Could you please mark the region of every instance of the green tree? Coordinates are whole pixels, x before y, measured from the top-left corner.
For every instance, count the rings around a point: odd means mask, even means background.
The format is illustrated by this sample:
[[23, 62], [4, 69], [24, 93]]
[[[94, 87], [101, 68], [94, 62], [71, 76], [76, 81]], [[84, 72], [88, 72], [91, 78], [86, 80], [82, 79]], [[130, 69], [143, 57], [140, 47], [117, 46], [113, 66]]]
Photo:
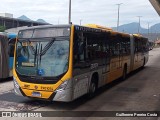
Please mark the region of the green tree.
[[5, 31], [5, 27], [4, 26], [0, 26], [0, 32], [4, 32]]

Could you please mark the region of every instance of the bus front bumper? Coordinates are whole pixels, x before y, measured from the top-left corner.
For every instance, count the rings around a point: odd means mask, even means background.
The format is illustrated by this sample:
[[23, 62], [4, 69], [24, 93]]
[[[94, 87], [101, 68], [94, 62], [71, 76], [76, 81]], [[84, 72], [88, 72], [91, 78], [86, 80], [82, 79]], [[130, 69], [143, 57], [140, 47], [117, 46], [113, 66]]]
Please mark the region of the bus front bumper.
[[[23, 96], [31, 98], [43, 99], [46, 100], [53, 101], [68, 102], [72, 101], [72, 89], [70, 88], [63, 90], [57, 90], [53, 92], [40, 91], [25, 89], [21, 89], [16, 81], [14, 81], [14, 90], [15, 94], [19, 96]], [[38, 97], [32, 96], [32, 95], [33, 92], [37, 92], [41, 94], [42, 95]]]

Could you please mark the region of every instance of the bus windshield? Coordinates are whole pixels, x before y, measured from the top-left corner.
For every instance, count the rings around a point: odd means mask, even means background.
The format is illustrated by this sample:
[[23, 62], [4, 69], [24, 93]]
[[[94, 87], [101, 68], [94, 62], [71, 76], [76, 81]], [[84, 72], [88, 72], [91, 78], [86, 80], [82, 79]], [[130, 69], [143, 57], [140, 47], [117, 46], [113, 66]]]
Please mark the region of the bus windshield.
[[22, 38], [24, 37], [18, 38], [16, 50], [16, 70], [20, 75], [31, 76], [35, 76], [52, 77], [56, 77], [65, 73], [68, 69], [68, 65], [69, 49], [69, 36], [59, 36], [55, 37], [47, 36], [41, 37], [43, 36], [37, 36], [37, 38]]
[[49, 77], [58, 76], [66, 72], [68, 68], [68, 64], [69, 46], [69, 38], [64, 37], [62, 38], [58, 38], [36, 39], [32, 39], [28, 40], [28, 39], [19, 40], [17, 44], [17, 51], [16, 64], [17, 72], [22, 75], [33, 76], [37, 76], [37, 75], [41, 76], [45, 76]]

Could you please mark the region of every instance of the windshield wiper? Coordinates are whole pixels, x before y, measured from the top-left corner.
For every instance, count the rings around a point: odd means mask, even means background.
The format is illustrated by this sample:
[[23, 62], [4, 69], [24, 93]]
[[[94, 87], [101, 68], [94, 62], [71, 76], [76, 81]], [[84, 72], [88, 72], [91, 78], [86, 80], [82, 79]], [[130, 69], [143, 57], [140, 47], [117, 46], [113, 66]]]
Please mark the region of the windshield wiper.
[[36, 49], [34, 55], [34, 67], [36, 63], [37, 53], [37, 43], [36, 45]]
[[40, 56], [43, 56], [52, 45], [54, 43], [55, 39], [54, 37], [53, 40], [48, 43], [43, 49], [40, 53]]
[[[41, 65], [41, 61], [42, 55], [40, 54], [40, 67]], [[42, 45], [41, 43], [40, 53], [43, 52], [42, 51]]]

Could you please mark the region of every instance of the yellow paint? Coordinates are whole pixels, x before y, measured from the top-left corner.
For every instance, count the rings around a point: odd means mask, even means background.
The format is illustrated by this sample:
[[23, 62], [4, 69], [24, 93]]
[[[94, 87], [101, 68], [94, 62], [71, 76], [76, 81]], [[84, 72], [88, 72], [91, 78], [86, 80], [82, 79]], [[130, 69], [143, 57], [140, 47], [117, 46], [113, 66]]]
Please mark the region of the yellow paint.
[[[124, 65], [127, 64], [127, 67], [130, 67], [130, 55], [126, 56], [124, 56], [120, 58], [120, 59], [119, 61], [119, 57], [112, 58], [110, 64], [110, 71], [107, 75], [107, 79], [105, 80], [107, 84], [108, 83], [109, 83], [121, 77], [122, 77], [123, 73]], [[131, 72], [130, 69], [127, 69], [127, 73]]]
[[[48, 99], [52, 94], [53, 92], [39, 91], [38, 91], [41, 95], [41, 97], [36, 97], [39, 98]], [[23, 89], [23, 92], [28, 94], [26, 95], [29, 97], [33, 97], [32, 94], [32, 92], [38, 92], [34, 90]]]
[[140, 37], [144, 37], [140, 34], [132, 34], [135, 36]]
[[113, 31], [112, 28], [110, 28], [98, 25], [94, 24], [86, 24], [85, 26], [87, 27], [100, 29], [103, 30], [109, 31]]
[[121, 68], [118, 69], [113, 71], [111, 71], [108, 73], [106, 83], [109, 83], [121, 77], [123, 72], [123, 69]]
[[72, 77], [72, 73], [73, 67], [72, 68], [73, 64], [73, 44], [74, 30], [74, 25], [71, 26], [71, 30], [70, 43], [70, 49], [69, 62], [69, 68], [67, 72], [62, 78], [61, 80], [64, 81], [70, 79]]

